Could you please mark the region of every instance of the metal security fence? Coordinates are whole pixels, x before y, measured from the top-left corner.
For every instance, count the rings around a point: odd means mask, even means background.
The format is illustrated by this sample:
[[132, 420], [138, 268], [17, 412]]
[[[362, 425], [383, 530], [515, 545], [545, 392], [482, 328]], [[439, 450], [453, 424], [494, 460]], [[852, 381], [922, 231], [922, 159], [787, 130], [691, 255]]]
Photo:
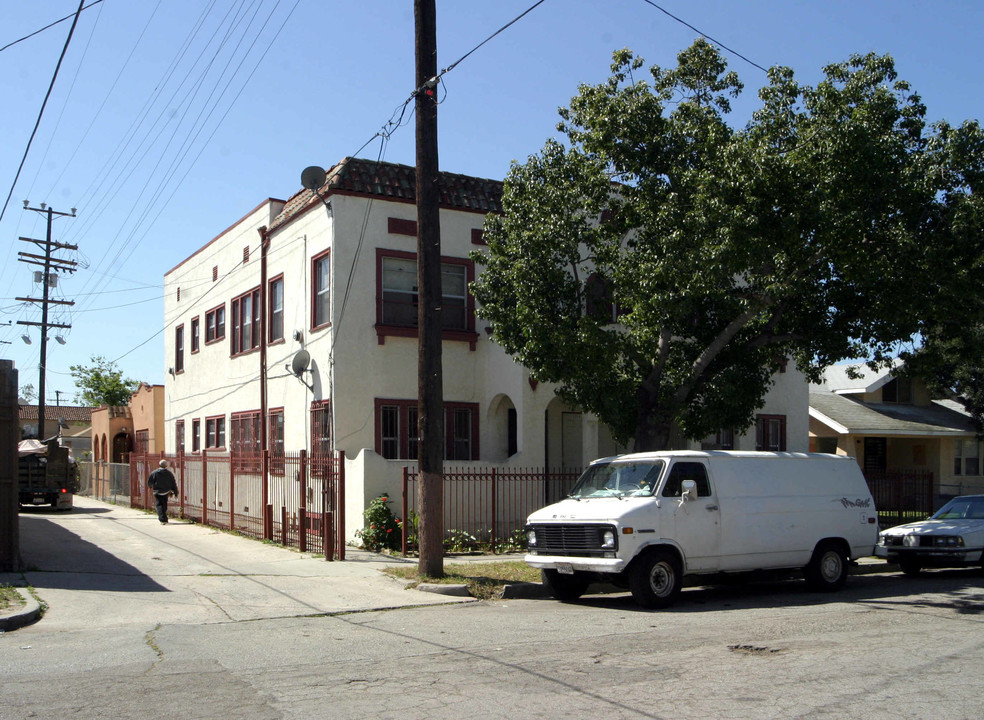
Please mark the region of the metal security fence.
[[[446, 468], [443, 477], [445, 547], [450, 550], [487, 550], [495, 552], [521, 543], [520, 534], [530, 513], [567, 496], [580, 474], [581, 470], [570, 470], [475, 468]], [[412, 519], [417, 513], [417, 486], [420, 471], [414, 467], [405, 467], [403, 475], [403, 555], [416, 548], [416, 531]]]
[[130, 495], [130, 468], [129, 464], [83, 461], [79, 461], [78, 465], [79, 471], [79, 494], [115, 504], [128, 502]]
[[322, 552], [328, 560], [345, 560], [344, 493], [344, 452], [329, 456], [309, 456], [304, 450], [297, 453], [272, 455], [268, 452], [251, 454], [130, 455], [130, 487], [131, 507], [154, 508], [153, 494], [147, 486], [147, 479], [162, 459], [167, 459], [178, 484], [180, 496], [168, 508], [176, 515], [260, 539], [272, 540], [303, 551]]
[[886, 527], [926, 518], [934, 512], [934, 474], [930, 471], [918, 469], [903, 469], [887, 471], [866, 471], [864, 475], [878, 511], [881, 526]]

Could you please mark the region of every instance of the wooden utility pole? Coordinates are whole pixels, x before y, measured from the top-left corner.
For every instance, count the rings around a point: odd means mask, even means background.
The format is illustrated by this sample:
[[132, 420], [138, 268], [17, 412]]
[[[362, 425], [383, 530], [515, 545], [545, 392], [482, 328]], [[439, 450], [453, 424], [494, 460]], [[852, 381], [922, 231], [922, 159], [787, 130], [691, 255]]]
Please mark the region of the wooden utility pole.
[[419, 435], [418, 532], [419, 554], [418, 573], [423, 576], [443, 577], [443, 494], [444, 420], [443, 400], [440, 241], [438, 181], [436, 15], [435, 0], [415, 0], [416, 174], [418, 282], [418, 398]]
[[18, 502], [19, 488], [17, 444], [20, 438], [18, 422], [18, 374], [11, 360], [0, 360], [0, 573], [21, 570], [19, 546], [19, 506]]
[[44, 250], [44, 256], [20, 252], [18, 261], [39, 265], [45, 269], [39, 274], [43, 289], [42, 298], [19, 297], [14, 299], [20, 301], [40, 303], [42, 308], [42, 322], [17, 321], [19, 325], [39, 326], [41, 330], [38, 399], [38, 428], [37, 435], [39, 440], [45, 440], [45, 411], [47, 336], [48, 328], [68, 329], [72, 325], [48, 323], [48, 307], [53, 304], [72, 306], [74, 302], [49, 299], [49, 290], [54, 284], [56, 276], [51, 271], [59, 271], [71, 273], [76, 270], [76, 261], [52, 257], [52, 250], [77, 250], [77, 246], [59, 243], [52, 241], [52, 226], [53, 216], [75, 217], [75, 208], [69, 213], [55, 211], [43, 203], [39, 208], [30, 207], [25, 200], [25, 209], [45, 214], [47, 222], [46, 240], [42, 241], [28, 238], [18, 238], [22, 241], [33, 243]]

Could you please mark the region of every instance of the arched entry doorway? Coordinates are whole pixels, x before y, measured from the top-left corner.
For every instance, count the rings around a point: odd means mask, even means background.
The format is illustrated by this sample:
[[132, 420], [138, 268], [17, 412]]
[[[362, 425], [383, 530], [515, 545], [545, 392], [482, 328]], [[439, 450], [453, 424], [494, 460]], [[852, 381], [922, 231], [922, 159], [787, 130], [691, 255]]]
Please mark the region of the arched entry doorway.
[[112, 446], [112, 455], [111, 462], [116, 463], [125, 463], [129, 461], [129, 454], [132, 449], [130, 436], [125, 432], [121, 432], [114, 436]]

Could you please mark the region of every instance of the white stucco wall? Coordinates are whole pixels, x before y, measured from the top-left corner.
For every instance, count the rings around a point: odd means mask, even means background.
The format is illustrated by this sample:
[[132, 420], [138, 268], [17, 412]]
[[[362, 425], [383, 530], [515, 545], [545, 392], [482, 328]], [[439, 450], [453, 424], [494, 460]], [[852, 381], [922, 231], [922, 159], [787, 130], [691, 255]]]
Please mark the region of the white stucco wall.
[[[339, 194], [331, 195], [332, 213], [318, 205], [270, 234], [267, 277], [284, 276], [284, 340], [267, 347], [267, 407], [284, 409], [284, 448], [290, 452], [309, 447], [311, 402], [333, 398], [336, 446], [347, 453], [347, 539], [361, 526], [361, 512], [369, 500], [383, 492], [399, 494], [404, 460], [386, 460], [375, 453], [375, 398], [414, 400], [417, 395], [417, 338], [387, 336], [381, 345], [376, 330], [377, 248], [416, 253], [416, 237], [389, 232], [388, 219], [416, 220], [416, 209], [408, 203]], [[192, 420], [201, 419], [203, 447], [206, 417], [224, 416], [229, 446], [232, 413], [260, 410], [260, 350], [230, 358], [232, 314], [230, 301], [260, 284], [260, 226], [270, 227], [283, 204], [267, 200], [165, 276], [165, 366], [174, 367], [174, 327], [183, 323], [185, 330], [184, 372], [165, 378], [167, 452], [175, 451], [175, 421], [184, 419], [187, 452], [191, 452]], [[455, 465], [500, 463], [514, 467], [561, 466], [560, 418], [567, 409], [547, 384], [530, 385], [528, 372], [488, 338], [483, 320], [476, 318], [474, 350], [469, 342], [446, 340], [443, 346], [444, 401], [470, 403], [478, 406], [480, 461]], [[808, 386], [791, 362], [787, 372], [777, 375], [762, 412], [786, 416], [788, 450], [804, 452], [808, 447]], [[441, 213], [442, 256], [465, 259], [474, 248], [471, 232], [484, 226], [483, 214], [443, 209]], [[311, 331], [312, 257], [331, 251], [331, 325]], [[580, 415], [582, 457], [579, 466], [617, 449], [594, 417]], [[205, 312], [219, 305], [226, 307], [225, 339], [205, 345]], [[517, 412], [517, 452], [507, 458], [505, 424], [509, 405]], [[286, 368], [301, 348], [311, 353], [310, 371], [300, 381]], [[200, 318], [200, 351], [191, 354], [191, 318]], [[738, 441], [740, 449], [754, 449], [754, 428]], [[243, 247], [250, 247], [249, 262], [243, 263]], [[218, 266], [218, 280], [212, 281], [212, 267]]]

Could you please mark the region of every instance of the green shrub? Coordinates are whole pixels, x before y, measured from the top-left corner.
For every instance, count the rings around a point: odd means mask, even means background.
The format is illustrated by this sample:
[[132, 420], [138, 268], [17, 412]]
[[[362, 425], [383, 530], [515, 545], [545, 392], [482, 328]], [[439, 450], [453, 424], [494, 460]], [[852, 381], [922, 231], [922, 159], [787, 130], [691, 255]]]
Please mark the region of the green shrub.
[[382, 495], [372, 500], [364, 512], [365, 524], [364, 528], [355, 532], [361, 539], [363, 548], [373, 552], [378, 552], [382, 550], [395, 550], [400, 549], [402, 540], [400, 519], [396, 517], [388, 505], [389, 499], [387, 495]]

